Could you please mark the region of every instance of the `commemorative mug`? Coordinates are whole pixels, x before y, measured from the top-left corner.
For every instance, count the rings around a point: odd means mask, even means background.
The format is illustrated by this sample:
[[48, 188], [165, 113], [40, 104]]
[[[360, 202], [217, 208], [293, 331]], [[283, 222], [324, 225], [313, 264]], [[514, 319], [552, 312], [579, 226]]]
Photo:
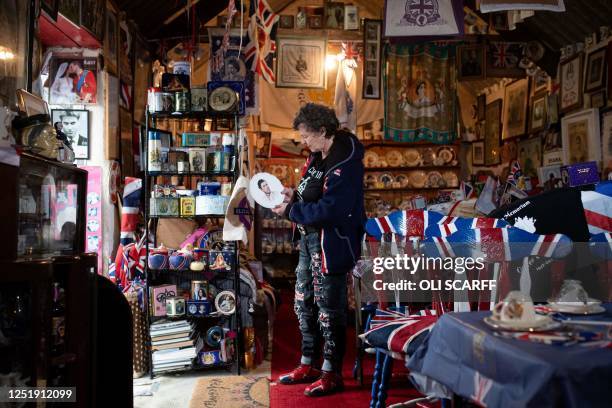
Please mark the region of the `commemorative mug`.
[[536, 315], [534, 306], [531, 297], [519, 291], [511, 291], [504, 300], [496, 304], [493, 309], [493, 315], [497, 320], [508, 323], [509, 322], [519, 322], [523, 323], [536, 320]]

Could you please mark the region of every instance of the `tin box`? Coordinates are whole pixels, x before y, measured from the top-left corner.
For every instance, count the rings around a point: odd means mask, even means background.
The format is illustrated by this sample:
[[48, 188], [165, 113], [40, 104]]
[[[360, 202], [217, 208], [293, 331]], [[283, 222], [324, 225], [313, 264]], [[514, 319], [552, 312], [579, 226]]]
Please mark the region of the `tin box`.
[[561, 166], [561, 178], [564, 186], [573, 187], [598, 183], [600, 179], [596, 162], [592, 161], [590, 162], [578, 163], [570, 165]]
[[195, 197], [180, 197], [180, 215], [183, 216], [194, 216], [195, 214]]
[[218, 349], [213, 351], [203, 351], [199, 353], [198, 357], [198, 361], [201, 365], [206, 366], [210, 366], [222, 364], [221, 353]]
[[209, 253], [209, 267], [210, 271], [215, 273], [222, 272], [229, 272], [232, 270], [234, 262], [234, 253], [231, 251], [221, 250], [223, 251], [213, 251], [212, 249]]
[[187, 316], [208, 316], [211, 312], [211, 303], [207, 300], [188, 300], [187, 303]]
[[194, 173], [202, 172], [206, 172], [207, 168], [206, 163], [206, 148], [189, 148], [189, 160], [191, 172], [196, 172]]
[[179, 202], [178, 198], [170, 197], [155, 197], [150, 199], [150, 216], [179, 216]]
[[229, 171], [229, 156], [224, 152], [222, 148], [216, 148], [210, 150], [207, 154], [207, 168], [212, 172], [225, 172]]
[[190, 147], [207, 146], [210, 144], [210, 133], [193, 133], [187, 132], [182, 134], [182, 146], [186, 147]]
[[182, 297], [171, 297], [166, 299], [166, 315], [169, 317], [176, 317], [185, 315], [185, 299]]
[[175, 297], [177, 293], [177, 289], [176, 285], [161, 285], [159, 286], [153, 286], [149, 288], [150, 292], [151, 306], [151, 311], [153, 316], [166, 316], [166, 300], [169, 298]]
[[225, 214], [229, 197], [225, 196], [215, 195], [196, 196], [196, 215], [221, 215]]

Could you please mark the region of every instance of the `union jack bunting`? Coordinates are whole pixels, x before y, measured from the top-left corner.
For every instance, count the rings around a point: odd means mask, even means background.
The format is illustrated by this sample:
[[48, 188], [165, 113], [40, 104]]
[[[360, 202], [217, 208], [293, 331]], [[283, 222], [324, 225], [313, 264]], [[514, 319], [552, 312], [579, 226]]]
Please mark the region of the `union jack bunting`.
[[507, 182], [512, 184], [515, 185], [522, 173], [521, 172], [521, 168], [519, 162], [516, 160], [512, 163], [510, 171], [508, 175]]
[[263, 77], [268, 83], [275, 83], [275, 77], [273, 69], [273, 59], [276, 48], [275, 37], [279, 16], [273, 12], [265, 0], [252, 0], [250, 3], [250, 21], [248, 29], [249, 42], [246, 47], [245, 57], [246, 63], [252, 71]]
[[394, 233], [402, 236], [411, 237], [423, 237], [426, 229], [429, 225], [438, 223], [445, 216], [436, 212], [424, 210], [404, 210], [394, 212], [384, 217], [372, 218], [368, 219], [366, 223], [366, 232], [370, 235], [378, 239], [385, 233]]
[[453, 234], [446, 237], [429, 237], [422, 241], [423, 251], [426, 256], [435, 257], [485, 257], [488, 262], [498, 262], [519, 260], [529, 256], [536, 256], [558, 258], [562, 258], [568, 255], [572, 249], [572, 241], [566, 236], [562, 234], [541, 235], [533, 234], [517, 228], [477, 228], [469, 230], [460, 230]]
[[431, 225], [426, 229], [425, 234], [426, 237], [442, 237], [451, 235], [460, 230], [482, 228], [507, 228], [511, 226], [508, 222], [502, 219], [488, 218], [467, 218], [446, 216], [436, 224]]
[[430, 312], [426, 315], [414, 315], [399, 319], [394, 320], [371, 329], [360, 336], [365, 342], [374, 347], [397, 353], [410, 355], [418, 348], [438, 319], [438, 316]]
[[121, 219], [120, 242], [123, 246], [135, 241], [135, 233], [139, 218], [140, 204], [140, 198], [142, 186], [142, 180], [138, 178], [126, 177], [123, 195], [123, 203]]

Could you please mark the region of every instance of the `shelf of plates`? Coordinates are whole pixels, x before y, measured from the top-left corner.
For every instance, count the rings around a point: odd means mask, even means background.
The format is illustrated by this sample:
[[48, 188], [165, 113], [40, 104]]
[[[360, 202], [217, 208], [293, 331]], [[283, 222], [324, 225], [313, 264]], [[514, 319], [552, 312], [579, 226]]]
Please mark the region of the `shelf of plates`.
[[[228, 273], [233, 285], [233, 291], [235, 295], [236, 305], [234, 314], [227, 316], [216, 314], [212, 314], [205, 317], [186, 317], [192, 321], [216, 319], [217, 325], [228, 321], [230, 329], [236, 333], [235, 340], [235, 351], [233, 360], [210, 366], [202, 366], [195, 363], [172, 371], [223, 369], [234, 368], [234, 373], [240, 374], [241, 343], [242, 339], [240, 313], [239, 295], [240, 291], [239, 254], [237, 243], [225, 243], [233, 249], [234, 262], [232, 269]], [[234, 158], [235, 165], [233, 171], [191, 172], [161, 171], [149, 171], [147, 159], [145, 159], [145, 173], [144, 191], [147, 196], [144, 215], [145, 219], [145, 236], [153, 238], [152, 246], [158, 244], [154, 228], [150, 230], [149, 221], [156, 221], [160, 219], [179, 219], [214, 220], [223, 219], [224, 215], [216, 214], [184, 216], [178, 215], [151, 215], [149, 209], [149, 195], [157, 177], [169, 177], [176, 176], [183, 177], [226, 178], [233, 183], [239, 176], [239, 162]], [[217, 114], [209, 112], [191, 112], [178, 114], [164, 113], [151, 113], [147, 111], [145, 134], [148, 135], [150, 129], [157, 129], [160, 122], [168, 120], [175, 120], [179, 122], [192, 121], [210, 121], [216, 130], [227, 131], [237, 134], [239, 116], [235, 114]], [[150, 270], [148, 266], [148, 251], [145, 262], [147, 293], [149, 293], [149, 287], [154, 283], [161, 283], [184, 284], [190, 283], [194, 280], [202, 279], [202, 272], [171, 270]], [[147, 306], [147, 317], [149, 327], [154, 322], [166, 316], [159, 317], [152, 316]], [[152, 351], [150, 347], [149, 358], [151, 370], [150, 375], [154, 377]], [[148, 143], [145, 143], [145, 157], [148, 158]], [[223, 129], [217, 126], [221, 120], [224, 120]]]

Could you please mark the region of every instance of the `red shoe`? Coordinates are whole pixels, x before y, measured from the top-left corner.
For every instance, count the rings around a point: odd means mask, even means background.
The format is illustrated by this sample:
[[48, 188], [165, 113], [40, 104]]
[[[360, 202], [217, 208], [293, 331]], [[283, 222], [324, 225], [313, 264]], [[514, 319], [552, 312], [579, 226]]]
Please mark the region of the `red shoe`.
[[314, 368], [310, 365], [300, 364], [298, 367], [289, 373], [280, 376], [278, 380], [279, 383], [287, 385], [294, 384], [307, 383], [317, 380], [321, 375], [321, 371]]
[[316, 397], [328, 395], [332, 394], [336, 392], [342, 391], [344, 387], [343, 381], [341, 376], [337, 374], [332, 372], [322, 371], [321, 378], [316, 381], [307, 387], [304, 392], [305, 395], [311, 397]]

